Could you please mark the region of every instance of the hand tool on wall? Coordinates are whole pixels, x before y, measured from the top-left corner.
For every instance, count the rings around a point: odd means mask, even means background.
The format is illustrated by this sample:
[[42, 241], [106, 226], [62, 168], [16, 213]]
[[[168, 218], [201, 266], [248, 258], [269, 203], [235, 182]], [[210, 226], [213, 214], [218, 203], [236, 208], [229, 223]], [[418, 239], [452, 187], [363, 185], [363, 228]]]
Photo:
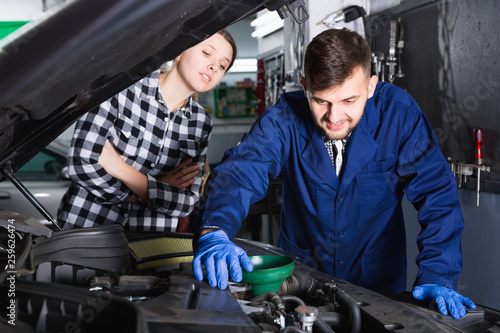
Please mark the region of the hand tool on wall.
[[405, 43], [404, 38], [404, 27], [400, 17], [397, 24], [398, 30], [398, 39], [396, 48], [396, 52], [398, 56], [398, 62], [397, 67], [398, 65], [398, 71], [396, 75], [396, 78], [403, 78], [405, 75], [402, 70], [402, 55]]
[[389, 51], [387, 59], [388, 71], [388, 80], [390, 83], [394, 83], [397, 61], [396, 55], [397, 21], [392, 21], [391, 20], [390, 25]]
[[[391, 21], [390, 24], [389, 52], [387, 59], [387, 64], [389, 68], [388, 73], [388, 80], [390, 83], [394, 83], [395, 78], [402, 78], [405, 76], [402, 70], [402, 60], [401, 60], [405, 42], [404, 39], [404, 30], [400, 17], [397, 21]], [[396, 67], [398, 68], [398, 72], [396, 74]]]
[[483, 165], [483, 161], [482, 157], [484, 140], [484, 132], [482, 128], [473, 128], [473, 138], [475, 149], [475, 164], [470, 164], [459, 162], [453, 162], [450, 156], [448, 159], [451, 169], [457, 180], [457, 184], [459, 188], [462, 186], [462, 181], [466, 184], [467, 176], [473, 175], [473, 170], [476, 169], [477, 171], [476, 198], [476, 206], [479, 207], [480, 187], [481, 171], [490, 172], [490, 167]]
[[354, 5], [355, 6], [350, 6], [346, 8], [332, 13], [328, 15], [322, 20], [317, 23], [316, 25], [323, 24], [329, 28], [333, 28], [336, 23], [343, 21], [347, 23], [355, 20], [366, 15], [366, 11], [362, 7]]
[[483, 162], [482, 159], [482, 147], [484, 143], [483, 130], [482, 128], [474, 128], [473, 133], [473, 138], [476, 149], [475, 153], [476, 161], [477, 166], [481, 166]]
[[374, 51], [372, 54], [373, 74], [376, 75], [379, 81], [385, 81], [385, 56], [383, 52]]
[[474, 128], [473, 133], [473, 137], [475, 148], [475, 154], [477, 169], [477, 176], [476, 199], [476, 206], [479, 206], [480, 186], [480, 179], [481, 171], [485, 171], [489, 172], [489, 167], [484, 167], [483, 164], [482, 153], [482, 149], [484, 142], [484, 136], [482, 128]]

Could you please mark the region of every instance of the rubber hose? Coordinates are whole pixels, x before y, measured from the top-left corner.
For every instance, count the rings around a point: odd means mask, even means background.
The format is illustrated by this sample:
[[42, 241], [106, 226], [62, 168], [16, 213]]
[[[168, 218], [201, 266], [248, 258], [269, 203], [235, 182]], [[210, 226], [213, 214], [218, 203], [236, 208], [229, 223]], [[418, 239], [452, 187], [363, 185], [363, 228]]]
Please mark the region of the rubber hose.
[[331, 326], [337, 327], [341, 327], [344, 325], [345, 319], [343, 315], [339, 313], [333, 312], [318, 312], [318, 316], [326, 323]]
[[315, 289], [315, 280], [311, 276], [311, 275], [307, 273], [300, 270], [296, 270], [285, 280], [280, 289], [279, 292], [280, 295], [289, 295], [287, 294], [299, 296], [307, 293]]
[[292, 295], [285, 295], [280, 297], [283, 302], [287, 302], [290, 301], [298, 303], [299, 305], [306, 306], [305, 302], [300, 298], [296, 296]]
[[280, 297], [275, 293], [269, 292], [258, 295], [250, 300], [253, 302], [269, 301], [275, 304], [279, 309], [285, 309], [285, 306]]
[[334, 291], [338, 301], [342, 304], [342, 303], [347, 307], [349, 315], [349, 321], [351, 324], [351, 328], [350, 333], [357, 333], [361, 332], [361, 316], [360, 309], [358, 305], [355, 300], [351, 297], [344, 291], [337, 287], [333, 287], [333, 291]]
[[314, 324], [319, 331], [319, 332], [324, 333], [335, 333], [327, 323], [319, 316], [317, 316], [314, 322]]

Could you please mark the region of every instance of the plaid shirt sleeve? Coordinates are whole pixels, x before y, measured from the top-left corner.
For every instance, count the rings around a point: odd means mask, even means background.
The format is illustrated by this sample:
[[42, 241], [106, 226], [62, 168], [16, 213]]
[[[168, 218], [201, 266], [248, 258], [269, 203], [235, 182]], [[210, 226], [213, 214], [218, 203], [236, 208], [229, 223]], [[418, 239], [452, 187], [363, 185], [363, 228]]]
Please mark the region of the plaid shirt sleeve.
[[80, 118], [76, 126], [68, 156], [69, 176], [103, 202], [108, 203], [119, 203], [124, 201], [132, 195], [131, 191], [121, 182], [115, 178], [111, 177], [98, 163], [99, 157], [105, 144], [110, 136], [110, 130], [114, 125], [117, 115], [117, 99], [114, 97], [100, 105], [96, 112], [91, 111]]

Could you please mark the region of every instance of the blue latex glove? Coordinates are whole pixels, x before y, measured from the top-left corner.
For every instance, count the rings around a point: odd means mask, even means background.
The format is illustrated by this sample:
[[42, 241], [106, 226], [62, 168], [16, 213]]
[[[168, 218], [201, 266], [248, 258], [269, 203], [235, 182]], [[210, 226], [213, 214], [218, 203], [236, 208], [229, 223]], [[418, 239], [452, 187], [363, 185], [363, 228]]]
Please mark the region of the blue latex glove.
[[455, 320], [466, 315], [466, 310], [464, 306], [465, 305], [471, 309], [475, 309], [476, 305], [470, 299], [463, 296], [451, 289], [433, 284], [423, 284], [425, 285], [415, 286], [412, 292], [415, 299], [422, 300], [435, 301], [439, 310], [443, 315], [447, 315], [448, 311]]
[[228, 264], [233, 281], [240, 282], [242, 278], [241, 266], [248, 272], [253, 271], [253, 266], [244, 250], [237, 246], [229, 240], [225, 232], [220, 230], [208, 232], [208, 233], [200, 237], [198, 241], [198, 247], [193, 262], [193, 268], [195, 276], [199, 281], [203, 280], [203, 271], [201, 265], [204, 264], [209, 283], [212, 287], [218, 286], [221, 289], [225, 289], [228, 284]]

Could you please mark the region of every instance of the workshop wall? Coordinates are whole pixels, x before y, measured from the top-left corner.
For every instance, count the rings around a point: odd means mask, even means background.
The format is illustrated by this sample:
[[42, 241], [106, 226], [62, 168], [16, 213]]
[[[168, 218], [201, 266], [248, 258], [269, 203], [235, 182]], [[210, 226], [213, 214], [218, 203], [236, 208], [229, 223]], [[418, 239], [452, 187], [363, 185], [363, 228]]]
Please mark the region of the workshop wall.
[[29, 21], [40, 18], [44, 17], [46, 11], [54, 7], [63, 3], [69, 2], [74, 0], [14, 0], [16, 1], [8, 0], [0, 0], [0, 21]]
[[[490, 172], [481, 173], [482, 186], [483, 190], [500, 194], [500, 114], [497, 109], [500, 102], [500, 65], [498, 61], [500, 46], [497, 29], [487, 28], [496, 26], [500, 18], [500, 2], [493, 0], [441, 0], [437, 1], [413, 0], [392, 8], [369, 18], [367, 25], [367, 38], [370, 42], [373, 51], [380, 51], [388, 55], [389, 47], [389, 30], [390, 20], [401, 19], [404, 29], [405, 45], [402, 56], [402, 70], [405, 75], [403, 79], [396, 79], [395, 84], [407, 89], [427, 115], [435, 131], [444, 156], [453, 160], [474, 163], [475, 155], [473, 140], [473, 128], [479, 127], [484, 129], [483, 163], [491, 168]], [[465, 188], [474, 188], [475, 176]]]
[[32, 20], [36, 17], [43, 14], [42, 1], [38, 0], [16, 0], [14, 4], [11, 0], [0, 0], [0, 8], [3, 8], [0, 12], [0, 21], [28, 21]]
[[[476, 207], [476, 171], [458, 191], [465, 222], [465, 230], [462, 240], [464, 261], [462, 274], [459, 280], [459, 290], [479, 304], [500, 309], [500, 288], [498, 282], [500, 271], [498, 263], [499, 244], [497, 239], [500, 234], [500, 144], [500, 117], [497, 109], [500, 104], [500, 65], [497, 58], [500, 53], [499, 36], [495, 28], [500, 20], [500, 2], [492, 0], [412, 0], [369, 17], [367, 21], [367, 36], [373, 51], [379, 51], [388, 56], [390, 21], [401, 19], [404, 29], [405, 43], [401, 60], [403, 78], [396, 78], [395, 83], [408, 91], [416, 100], [432, 124], [444, 156], [454, 160], [475, 164], [475, 148], [473, 142], [473, 128], [478, 127], [484, 128], [483, 164], [490, 167], [491, 171], [481, 173], [480, 207]], [[417, 215], [411, 204], [406, 201], [403, 207], [407, 221], [408, 257], [409, 268], [408, 287], [413, 283], [417, 269], [414, 261], [418, 251], [414, 242], [421, 227], [416, 223]]]

